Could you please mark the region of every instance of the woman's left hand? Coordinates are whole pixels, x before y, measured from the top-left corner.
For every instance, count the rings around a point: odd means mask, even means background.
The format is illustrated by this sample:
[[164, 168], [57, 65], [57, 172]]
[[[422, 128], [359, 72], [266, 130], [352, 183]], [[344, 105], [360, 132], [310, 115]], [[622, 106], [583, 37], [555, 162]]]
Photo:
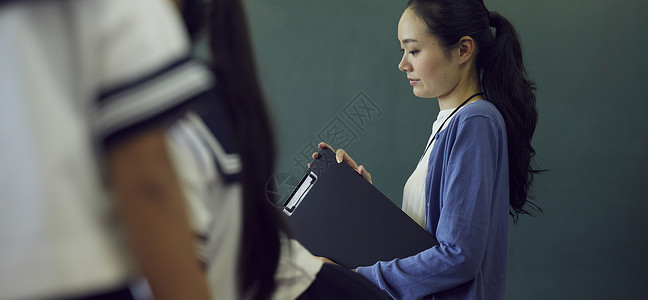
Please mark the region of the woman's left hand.
[[338, 265], [340, 265], [336, 263], [329, 259], [325, 257], [323, 257], [315, 256], [315, 257], [323, 262], [329, 264]]

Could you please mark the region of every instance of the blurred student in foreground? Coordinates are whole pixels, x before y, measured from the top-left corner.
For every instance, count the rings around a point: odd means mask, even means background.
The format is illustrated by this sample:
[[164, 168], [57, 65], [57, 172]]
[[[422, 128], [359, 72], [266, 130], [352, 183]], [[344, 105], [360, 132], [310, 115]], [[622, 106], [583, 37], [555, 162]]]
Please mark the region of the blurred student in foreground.
[[[4, 142], [0, 150], [0, 188], [3, 192], [0, 219], [0, 291], [8, 299], [133, 299], [128, 286], [143, 273], [157, 299], [265, 299], [324, 298], [327, 293], [356, 292], [359, 298], [374, 298], [375, 287], [354, 273], [323, 266], [299, 245], [286, 239], [276, 212], [265, 199], [264, 182], [272, 175], [273, 161], [272, 139], [253, 67], [241, 5], [238, 1], [214, 1], [209, 8], [212, 58], [211, 69], [191, 58], [191, 50], [178, 17], [169, 1], [155, 0], [112, 1], [93, 0], [0, 1], [0, 139]], [[251, 145], [268, 145], [262, 150]]]

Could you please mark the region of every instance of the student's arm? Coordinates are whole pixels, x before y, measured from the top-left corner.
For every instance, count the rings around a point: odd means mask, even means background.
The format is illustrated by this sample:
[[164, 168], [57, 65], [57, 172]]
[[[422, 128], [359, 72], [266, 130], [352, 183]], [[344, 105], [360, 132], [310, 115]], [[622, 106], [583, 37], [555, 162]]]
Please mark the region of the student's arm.
[[163, 129], [154, 128], [125, 139], [108, 148], [107, 158], [110, 183], [115, 193], [117, 207], [125, 227], [129, 243], [141, 270], [148, 280], [156, 299], [210, 299], [205, 277], [200, 267], [188, 218], [183, 195], [167, 152]]

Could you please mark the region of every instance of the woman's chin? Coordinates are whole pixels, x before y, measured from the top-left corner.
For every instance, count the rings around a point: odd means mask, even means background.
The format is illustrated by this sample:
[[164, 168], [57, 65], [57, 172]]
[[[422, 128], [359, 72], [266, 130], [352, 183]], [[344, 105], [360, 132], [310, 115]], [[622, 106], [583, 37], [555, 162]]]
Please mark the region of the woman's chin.
[[419, 89], [416, 88], [418, 87], [413, 87], [413, 93], [416, 97], [420, 98], [424, 98], [428, 99], [431, 98], [435, 98], [435, 96], [433, 96], [426, 92]]

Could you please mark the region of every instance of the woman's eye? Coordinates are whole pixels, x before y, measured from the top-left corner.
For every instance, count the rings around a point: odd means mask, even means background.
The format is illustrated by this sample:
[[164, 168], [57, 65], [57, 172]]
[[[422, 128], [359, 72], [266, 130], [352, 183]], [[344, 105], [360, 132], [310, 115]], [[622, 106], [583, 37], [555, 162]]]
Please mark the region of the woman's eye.
[[[413, 50], [409, 51], [408, 49], [407, 53], [410, 54], [415, 55], [421, 51], [419, 50]], [[405, 49], [400, 49], [400, 52], [405, 52]]]

